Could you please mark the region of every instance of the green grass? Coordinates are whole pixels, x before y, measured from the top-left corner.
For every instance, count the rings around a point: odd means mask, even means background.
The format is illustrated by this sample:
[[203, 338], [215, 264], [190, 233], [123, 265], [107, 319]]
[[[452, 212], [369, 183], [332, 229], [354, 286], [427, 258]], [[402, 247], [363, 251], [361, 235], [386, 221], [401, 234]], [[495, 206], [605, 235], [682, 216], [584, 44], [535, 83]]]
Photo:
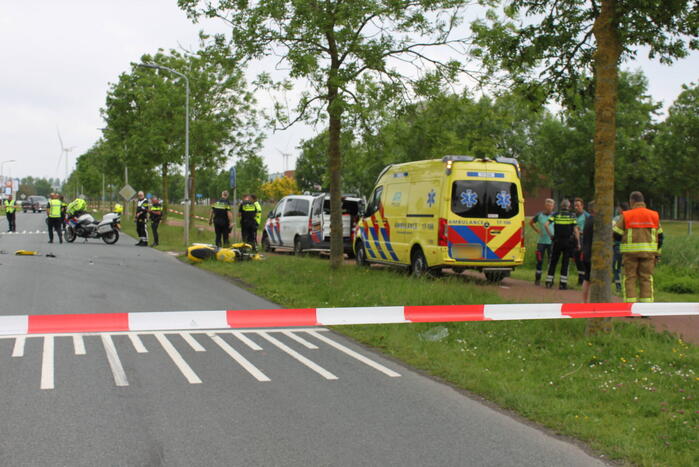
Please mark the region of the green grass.
[[[503, 407], [513, 410], [560, 433], [578, 438], [609, 457], [641, 465], [692, 465], [697, 451], [696, 431], [699, 427], [696, 398], [699, 393], [699, 349], [640, 324], [616, 322], [613, 335], [585, 337], [585, 320], [529, 321], [431, 324], [350, 326], [335, 329], [460, 387], [479, 394]], [[247, 284], [253, 292], [287, 307], [311, 307], [491, 303], [501, 302], [496, 295], [455, 277], [436, 280], [416, 280], [400, 271], [382, 268], [361, 269], [348, 264], [337, 271], [329, 271], [327, 259], [288, 256], [268, 256], [265, 261], [228, 264], [205, 261], [200, 267]], [[436, 328], [446, 328], [450, 335], [436, 343], [425, 338], [425, 333]], [[289, 282], [280, 277], [294, 277]]]
[[[469, 390], [562, 434], [578, 438], [610, 458], [639, 465], [683, 466], [696, 464], [699, 413], [696, 399], [699, 393], [699, 349], [668, 334], [660, 334], [639, 322], [615, 322], [613, 334], [585, 337], [585, 320], [539, 320], [468, 323], [347, 326], [335, 329], [459, 387]], [[275, 254], [259, 262], [224, 263], [204, 262], [198, 266], [232, 279], [258, 294], [286, 307], [314, 307], [491, 303], [502, 302], [496, 294], [456, 277], [433, 280], [417, 280], [400, 271], [384, 268], [362, 269], [348, 265], [332, 272], [326, 259]], [[162, 226], [162, 248], [181, 251], [182, 228]], [[448, 330], [448, 337], [438, 341], [429, 341], [426, 332], [442, 328]], [[125, 229], [133, 231], [133, 224], [128, 222]]]

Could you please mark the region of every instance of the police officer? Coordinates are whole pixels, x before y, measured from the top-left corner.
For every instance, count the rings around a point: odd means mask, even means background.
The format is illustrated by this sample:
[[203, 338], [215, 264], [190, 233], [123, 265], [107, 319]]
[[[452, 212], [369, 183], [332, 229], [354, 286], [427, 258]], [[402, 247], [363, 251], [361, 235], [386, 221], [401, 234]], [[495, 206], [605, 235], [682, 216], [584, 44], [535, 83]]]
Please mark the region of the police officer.
[[151, 198], [150, 211], [150, 219], [151, 227], [153, 235], [153, 242], [151, 246], [154, 247], [158, 246], [159, 242], [158, 229], [160, 221], [161, 223], [162, 217], [163, 207], [161, 201], [155, 196]]
[[255, 207], [256, 213], [255, 217], [256, 225], [254, 235], [255, 241], [256, 245], [257, 233], [259, 231], [259, 227], [261, 223], [262, 215], [262, 208], [260, 204], [257, 200], [257, 199], [256, 195], [252, 194], [251, 195], [251, 199]]
[[9, 197], [4, 201], [4, 205], [6, 216], [8, 223], [8, 232], [16, 232], [16, 225], [15, 221], [16, 217], [16, 203], [11, 194], [7, 196]]
[[[559, 259], [562, 255], [559, 289], [564, 290], [568, 289], [568, 273], [569, 261], [573, 251], [580, 249], [580, 236], [575, 213], [570, 211], [570, 200], [564, 199], [560, 204], [560, 210], [552, 215], [549, 220], [545, 225], [546, 230], [553, 239], [553, 244], [551, 261], [549, 265], [546, 285], [547, 289], [552, 287], [556, 268]], [[550, 230], [553, 226], [553, 232]]]
[[65, 227], [66, 227], [65, 223], [68, 204], [68, 203], [65, 202], [65, 198], [63, 194], [60, 194], [58, 197], [61, 203], [61, 216], [62, 230], [65, 231]]
[[229, 242], [228, 237], [232, 221], [231, 205], [228, 199], [229, 195], [228, 191], [223, 191], [221, 194], [221, 198], [216, 201], [212, 206], [209, 221], [209, 225], [214, 225], [216, 237], [215, 242], [217, 246], [221, 247], [226, 246]]
[[243, 242], [247, 243], [256, 249], [257, 219], [257, 210], [255, 204], [251, 195], [246, 195], [243, 200], [239, 208], [240, 218], [240, 224], [243, 240]]
[[659, 259], [664, 238], [663, 230], [660, 224], [658, 212], [646, 208], [643, 195], [640, 191], [633, 191], [630, 196], [631, 209], [624, 211], [621, 217], [613, 228], [615, 240], [619, 240], [624, 274], [623, 287], [624, 302], [654, 302], [653, 280], [652, 276], [656, 263]]
[[61, 201], [56, 193], [51, 193], [51, 198], [48, 203], [47, 213], [48, 227], [49, 243], [53, 243], [53, 230], [57, 232], [59, 243], [63, 244], [62, 234], [63, 218], [62, 205]]
[[139, 191], [137, 195], [138, 199], [137, 200], [135, 218], [137, 235], [139, 236], [139, 240], [136, 246], [148, 246], [146, 225], [149, 208], [149, 204], [143, 191]]
[[549, 262], [551, 259], [552, 239], [545, 226], [552, 214], [555, 204], [554, 200], [549, 198], [545, 200], [544, 206], [544, 210], [536, 214], [530, 221], [530, 225], [535, 232], [539, 235], [537, 243], [536, 260], [535, 285], [540, 285], [540, 282], [543, 270], [544, 257], [548, 256]]
[[74, 216], [77, 217], [81, 216], [85, 212], [87, 208], [87, 204], [85, 200], [85, 196], [81, 194], [78, 198], [77, 198], [67, 205], [66, 210], [66, 214], [70, 217]]
[[[576, 197], [574, 200], [574, 209], [576, 216], [576, 220], [580, 235], [580, 243], [582, 244], [584, 235], [583, 232], [586, 221], [590, 215], [584, 208], [584, 202], [582, 198]], [[585, 266], [580, 258], [581, 249], [579, 248], [573, 251], [573, 255], [578, 273], [578, 285], [584, 284]]]

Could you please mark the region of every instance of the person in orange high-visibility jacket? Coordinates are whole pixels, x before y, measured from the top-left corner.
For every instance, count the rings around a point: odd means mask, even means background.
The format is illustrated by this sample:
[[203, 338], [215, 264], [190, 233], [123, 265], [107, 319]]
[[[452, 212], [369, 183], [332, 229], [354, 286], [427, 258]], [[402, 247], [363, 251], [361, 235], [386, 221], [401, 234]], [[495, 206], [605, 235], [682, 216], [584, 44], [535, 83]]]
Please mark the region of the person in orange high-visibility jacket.
[[653, 302], [654, 298], [653, 289], [653, 274], [654, 268], [660, 257], [664, 236], [657, 212], [646, 208], [643, 195], [640, 191], [631, 192], [630, 199], [631, 209], [624, 211], [614, 227], [614, 239], [620, 242], [620, 251], [622, 255], [623, 281], [623, 293], [625, 302]]

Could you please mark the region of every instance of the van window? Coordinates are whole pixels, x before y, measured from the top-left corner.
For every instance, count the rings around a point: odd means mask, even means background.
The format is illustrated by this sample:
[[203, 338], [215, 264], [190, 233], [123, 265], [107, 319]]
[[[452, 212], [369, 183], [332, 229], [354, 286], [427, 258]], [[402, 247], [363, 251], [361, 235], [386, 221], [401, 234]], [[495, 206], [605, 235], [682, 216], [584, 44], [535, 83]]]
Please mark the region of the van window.
[[381, 200], [381, 196], [383, 191], [383, 186], [380, 186], [375, 189], [370, 198], [367, 204], [367, 208], [363, 216], [368, 217], [372, 215], [378, 211]]
[[451, 206], [452, 212], [461, 217], [470, 218], [494, 218], [504, 219], [511, 218], [518, 214], [519, 208], [517, 185], [513, 183], [479, 180], [462, 180], [453, 182], [452, 189]]
[[277, 217], [281, 217], [282, 213], [282, 207], [284, 203], [284, 200], [280, 200], [275, 207], [270, 216], [271, 217], [275, 218]]
[[309, 212], [309, 201], [304, 199], [288, 199], [285, 208], [284, 213], [284, 217], [295, 216], [308, 216]]
[[[349, 214], [355, 216], [359, 214], [363, 207], [363, 203], [361, 200], [357, 201], [342, 199], [342, 214]], [[330, 204], [330, 198], [325, 198], [323, 204], [323, 213], [329, 216], [331, 211]]]
[[319, 197], [313, 200], [312, 215], [315, 216], [322, 215], [323, 211], [324, 198], [323, 197]]

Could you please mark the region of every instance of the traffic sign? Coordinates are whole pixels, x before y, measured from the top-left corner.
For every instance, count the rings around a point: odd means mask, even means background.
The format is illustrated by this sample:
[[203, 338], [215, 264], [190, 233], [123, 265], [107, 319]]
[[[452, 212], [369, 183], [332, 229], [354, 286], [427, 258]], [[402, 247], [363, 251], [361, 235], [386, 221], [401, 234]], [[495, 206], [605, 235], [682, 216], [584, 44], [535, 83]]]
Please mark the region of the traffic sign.
[[229, 175], [230, 181], [230, 186], [232, 189], [236, 188], [236, 169], [235, 167], [231, 167]]
[[136, 193], [135, 189], [128, 184], [127, 184], [119, 191], [119, 195], [127, 201], [131, 200], [134, 196]]

